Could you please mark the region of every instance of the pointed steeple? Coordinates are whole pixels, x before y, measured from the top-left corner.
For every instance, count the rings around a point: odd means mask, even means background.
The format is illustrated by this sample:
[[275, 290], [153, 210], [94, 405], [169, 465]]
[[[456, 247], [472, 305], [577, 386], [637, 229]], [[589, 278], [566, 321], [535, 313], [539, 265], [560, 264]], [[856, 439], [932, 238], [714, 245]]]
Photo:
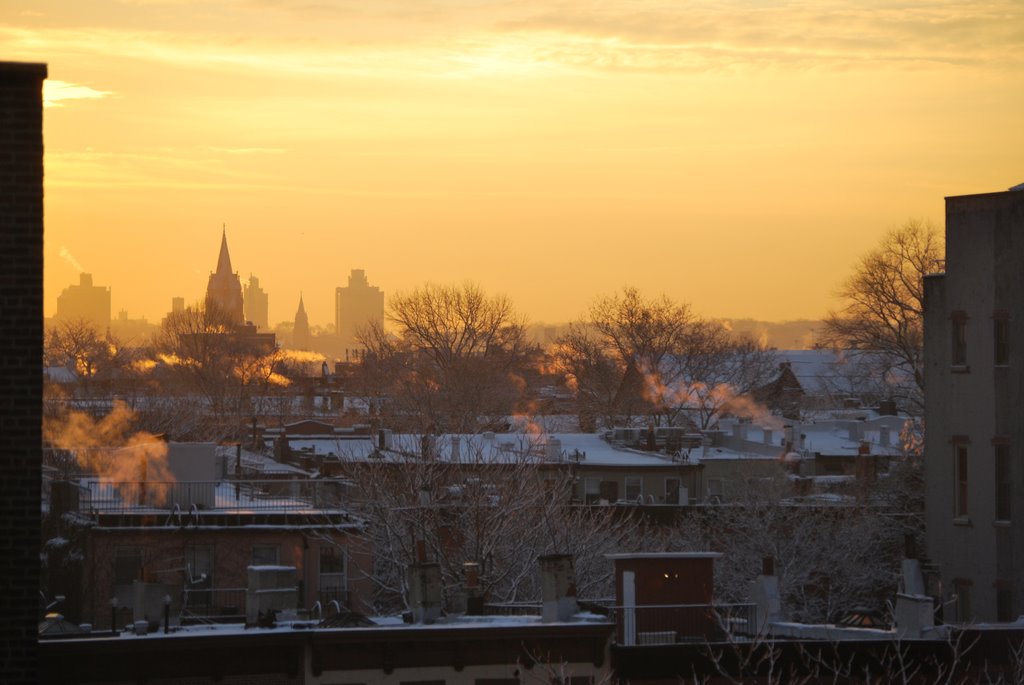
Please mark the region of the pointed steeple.
[[293, 328], [293, 348], [301, 350], [310, 350], [311, 337], [307, 315], [304, 308], [304, 304], [301, 292], [300, 293], [300, 300]]
[[222, 239], [216, 273], [221, 274], [229, 275], [233, 274], [226, 238], [226, 223], [223, 228]]
[[239, 279], [232, 269], [226, 238], [226, 224], [222, 231], [222, 239], [216, 272], [210, 274], [206, 298], [208, 304], [213, 304], [228, 314], [233, 322], [244, 325], [243, 300], [241, 284]]

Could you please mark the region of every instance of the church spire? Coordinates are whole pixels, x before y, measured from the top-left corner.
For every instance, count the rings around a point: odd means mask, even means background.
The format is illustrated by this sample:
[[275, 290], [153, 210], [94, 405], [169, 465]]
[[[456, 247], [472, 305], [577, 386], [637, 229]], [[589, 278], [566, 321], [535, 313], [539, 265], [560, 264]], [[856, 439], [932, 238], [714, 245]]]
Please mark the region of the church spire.
[[232, 269], [226, 238], [226, 224], [222, 230], [222, 238], [216, 272], [210, 274], [206, 298], [207, 304], [212, 304], [227, 314], [232, 321], [240, 325], [245, 323], [243, 308], [243, 298], [241, 284], [238, 277]]
[[226, 238], [226, 223], [223, 227], [222, 238], [216, 273], [219, 274], [229, 275], [233, 274]]
[[300, 350], [307, 350], [311, 349], [311, 335], [309, 327], [308, 317], [304, 307], [303, 297], [300, 291], [300, 299], [293, 327], [293, 348]]

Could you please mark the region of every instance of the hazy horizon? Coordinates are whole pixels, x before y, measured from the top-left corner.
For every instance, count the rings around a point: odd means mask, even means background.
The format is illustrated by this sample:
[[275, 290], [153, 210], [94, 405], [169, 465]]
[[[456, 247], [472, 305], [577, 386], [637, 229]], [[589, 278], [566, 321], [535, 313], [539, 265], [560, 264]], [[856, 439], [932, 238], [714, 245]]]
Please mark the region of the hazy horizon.
[[226, 222], [233, 266], [243, 281], [255, 274], [270, 297], [270, 321], [290, 320], [302, 295], [313, 323], [331, 324], [334, 292], [357, 267], [388, 295], [428, 282], [476, 281], [488, 292], [507, 294], [522, 312], [540, 321], [574, 321], [595, 298], [629, 286], [689, 303], [702, 316], [780, 321], [820, 318], [838, 304], [833, 294], [863, 253], [888, 229], [914, 217], [942, 224], [944, 196], [1003, 190], [1023, 181], [1024, 137], [1018, 122], [1024, 106], [1022, 7], [1015, 2], [769, 3], [741, 0], [703, 5], [467, 2], [306, 3], [289, 0], [96, 0], [14, 0], [0, 9], [5, 59], [48, 62], [50, 79], [45, 86], [45, 314], [53, 315], [57, 296], [83, 270], [113, 289], [113, 310], [158, 322], [175, 296], [201, 300]]

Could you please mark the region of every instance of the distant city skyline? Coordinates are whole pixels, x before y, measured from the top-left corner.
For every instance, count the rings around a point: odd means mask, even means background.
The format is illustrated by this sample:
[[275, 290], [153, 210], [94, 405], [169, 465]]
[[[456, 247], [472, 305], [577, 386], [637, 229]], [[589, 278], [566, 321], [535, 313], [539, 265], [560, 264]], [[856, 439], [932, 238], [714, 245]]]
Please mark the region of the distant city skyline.
[[913, 217], [942, 223], [944, 195], [1000, 191], [1023, 181], [1024, 133], [1018, 123], [1024, 107], [1024, 6], [1012, 0], [923, 2], [889, 6], [838, 2], [779, 4], [740, 0], [709, 4], [640, 2], [624, 4], [432, 2], [409, 13], [407, 3], [183, 2], [16, 0], [0, 7], [0, 36], [8, 59], [46, 62], [45, 307], [53, 315], [56, 295], [84, 270], [112, 287], [117, 309], [158, 321], [173, 294], [200, 301], [209, 267], [205, 257], [226, 221], [241, 278], [255, 273], [271, 297], [270, 321], [289, 320], [301, 291], [314, 325], [330, 325], [334, 291], [351, 268], [364, 268], [387, 293], [406, 292], [425, 282], [477, 281], [487, 292], [502, 293], [538, 322], [575, 320], [595, 298], [628, 285], [690, 303], [700, 315], [780, 320], [821, 317], [836, 304], [833, 294], [859, 258], [889, 229]]

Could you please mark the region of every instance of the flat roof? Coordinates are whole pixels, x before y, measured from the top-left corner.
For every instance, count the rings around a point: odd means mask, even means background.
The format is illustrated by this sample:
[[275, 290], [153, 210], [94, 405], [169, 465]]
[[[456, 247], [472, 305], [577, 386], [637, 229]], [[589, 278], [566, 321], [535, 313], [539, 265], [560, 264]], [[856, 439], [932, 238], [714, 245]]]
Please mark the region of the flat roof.
[[43, 63], [22, 62], [10, 61], [0, 61], [0, 72], [13, 73], [25, 73], [37, 75], [42, 78], [46, 78], [47, 74], [47, 64]]
[[605, 558], [614, 560], [621, 559], [680, 559], [703, 558], [717, 558], [722, 556], [722, 553], [714, 552], [643, 552], [639, 553], [620, 553], [606, 554]]

